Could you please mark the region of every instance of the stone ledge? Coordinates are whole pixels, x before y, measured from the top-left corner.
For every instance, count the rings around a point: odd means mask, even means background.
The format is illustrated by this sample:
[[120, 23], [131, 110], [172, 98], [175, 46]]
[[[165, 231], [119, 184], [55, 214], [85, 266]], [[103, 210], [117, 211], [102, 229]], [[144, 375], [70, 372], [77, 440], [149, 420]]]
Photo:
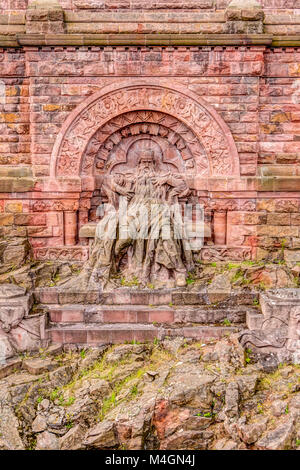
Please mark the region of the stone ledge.
[[21, 369], [22, 365], [22, 360], [18, 358], [15, 359], [10, 359], [8, 360], [3, 364], [2, 365], [0, 361], [0, 380], [1, 380], [6, 377], [17, 371]]
[[15, 47], [15, 48], [20, 46], [15, 35], [9, 36], [4, 35], [0, 34], [0, 47]]
[[294, 35], [296, 36], [273, 36], [272, 45], [274, 47], [282, 47], [289, 46], [294, 47], [300, 47], [300, 36], [298, 35]]
[[230, 45], [272, 45], [272, 36], [263, 34], [242, 35], [238, 34], [72, 34], [23, 34], [17, 36], [17, 43], [22, 46], [40, 46], [44, 45], [51, 46], [67, 45], [80, 46], [89, 46], [93, 45], [104, 46], [119, 46], [123, 45], [146, 46], [156, 45], [161, 46], [168, 46], [219, 45], [223, 46]]
[[127, 34], [122, 34], [22, 34], [0, 35], [0, 47], [41, 46], [225, 46], [246, 46], [257, 45], [275, 47], [282, 47], [287, 46], [296, 47], [300, 47], [300, 35], [287, 35], [275, 36], [271, 34], [256, 34], [252, 35], [228, 34]]
[[130, 23], [198, 23], [225, 22], [224, 12], [184, 12], [147, 11], [142, 12], [128, 11], [119, 11], [116, 22], [116, 13], [112, 11], [92, 12], [65, 11], [65, 23], [113, 23], [118, 24], [123, 22]]

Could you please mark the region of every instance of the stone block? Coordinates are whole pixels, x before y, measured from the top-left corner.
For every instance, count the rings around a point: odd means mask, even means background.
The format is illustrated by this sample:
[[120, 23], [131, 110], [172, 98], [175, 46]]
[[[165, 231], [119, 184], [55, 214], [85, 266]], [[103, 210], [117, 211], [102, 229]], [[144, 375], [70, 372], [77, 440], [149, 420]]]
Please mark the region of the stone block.
[[[22, 366], [22, 360], [18, 358], [16, 359], [10, 359], [6, 360], [2, 365], [0, 358], [0, 380], [20, 370]], [[0, 337], [0, 343], [1, 341], [1, 335]]]
[[81, 227], [79, 233], [79, 237], [90, 238], [94, 238], [95, 236], [96, 228], [97, 224], [95, 223], [88, 223], [90, 224], [86, 224]]
[[16, 328], [13, 328], [10, 332], [10, 340], [13, 346], [16, 350], [20, 352], [31, 351], [37, 351], [41, 346], [41, 325], [39, 316], [35, 316], [33, 317], [24, 319], [20, 322]]
[[15, 356], [15, 351], [9, 339], [7, 334], [0, 328], [0, 365], [5, 365], [7, 360]]
[[54, 370], [57, 366], [58, 365], [51, 360], [49, 359], [43, 359], [37, 358], [35, 359], [27, 359], [23, 361], [23, 368], [33, 375], [38, 375]]
[[9, 226], [13, 224], [14, 220], [14, 218], [12, 214], [0, 214], [0, 225], [5, 226]]
[[34, 292], [34, 296], [35, 300], [37, 303], [48, 304], [58, 304], [58, 290], [55, 288], [45, 288], [41, 289], [36, 289]]
[[64, 341], [65, 343], [76, 344], [87, 344], [87, 331], [83, 330], [66, 330], [64, 333]]
[[262, 328], [264, 319], [263, 315], [261, 314], [251, 312], [247, 312], [246, 318], [246, 322], [247, 326], [250, 330], [258, 330]]
[[74, 308], [70, 307], [66, 307], [62, 309], [58, 309], [54, 310], [50, 308], [49, 314], [50, 320], [51, 322], [60, 323], [66, 323], [83, 322], [84, 320], [84, 316], [83, 309]]

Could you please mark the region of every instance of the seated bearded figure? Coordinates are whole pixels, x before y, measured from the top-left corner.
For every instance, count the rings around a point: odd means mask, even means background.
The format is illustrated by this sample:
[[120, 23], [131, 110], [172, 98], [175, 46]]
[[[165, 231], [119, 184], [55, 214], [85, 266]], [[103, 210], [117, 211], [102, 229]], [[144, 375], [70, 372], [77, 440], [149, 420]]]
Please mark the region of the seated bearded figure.
[[126, 279], [136, 278], [143, 287], [150, 283], [157, 287], [182, 287], [186, 285], [187, 272], [193, 268], [192, 252], [187, 235], [178, 198], [186, 196], [190, 193], [185, 181], [179, 174], [168, 172], [164, 173], [157, 171], [153, 151], [149, 150], [142, 150], [138, 160], [138, 165], [135, 171], [121, 174], [116, 173], [108, 177], [102, 188], [106, 194], [109, 202], [106, 206], [105, 214], [98, 224], [96, 230], [96, 236], [91, 249], [90, 258], [82, 273], [90, 288], [95, 286], [104, 288], [109, 285], [113, 286], [114, 280], [120, 275]]

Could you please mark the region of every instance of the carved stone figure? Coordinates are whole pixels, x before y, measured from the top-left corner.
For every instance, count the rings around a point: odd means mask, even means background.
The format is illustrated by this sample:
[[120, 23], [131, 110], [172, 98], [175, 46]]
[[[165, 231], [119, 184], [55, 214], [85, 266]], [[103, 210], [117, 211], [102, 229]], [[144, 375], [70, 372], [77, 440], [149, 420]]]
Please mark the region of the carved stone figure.
[[300, 302], [299, 289], [288, 288], [290, 289], [274, 290], [260, 295], [260, 301], [262, 314], [251, 315], [247, 320], [247, 325], [249, 329], [242, 332], [240, 337], [240, 341], [243, 346], [261, 354], [273, 354], [278, 360], [278, 362], [292, 362], [298, 364], [300, 363]]
[[120, 173], [116, 172], [107, 176], [102, 188], [108, 199], [104, 215], [97, 226], [95, 239], [91, 248], [90, 258], [81, 275], [88, 287], [92, 288], [96, 286], [108, 287], [118, 275], [129, 282], [133, 279], [141, 285], [146, 286], [149, 282], [157, 287], [174, 287], [185, 286], [187, 273], [193, 268], [192, 251], [178, 199], [189, 195], [190, 191], [185, 181], [178, 173], [158, 171], [154, 150], [150, 148], [142, 148], [137, 161], [137, 167], [132, 171]]

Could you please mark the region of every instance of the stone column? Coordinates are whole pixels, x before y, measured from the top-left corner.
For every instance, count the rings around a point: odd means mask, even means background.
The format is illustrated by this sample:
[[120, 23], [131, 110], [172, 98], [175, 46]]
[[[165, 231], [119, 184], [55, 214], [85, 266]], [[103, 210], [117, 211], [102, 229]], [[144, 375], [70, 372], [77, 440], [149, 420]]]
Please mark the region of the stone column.
[[77, 212], [65, 211], [64, 214], [64, 239], [65, 245], [70, 246], [72, 246], [76, 244], [77, 222]]
[[[89, 211], [87, 210], [79, 210], [78, 217], [78, 229], [79, 237], [81, 237], [80, 234], [80, 228], [88, 223], [88, 219]], [[89, 244], [89, 239], [87, 238], [79, 238], [79, 244], [85, 246]]]
[[214, 244], [217, 245], [225, 245], [226, 243], [226, 235], [227, 215], [226, 211], [215, 211], [214, 214], [213, 222], [214, 234]]

